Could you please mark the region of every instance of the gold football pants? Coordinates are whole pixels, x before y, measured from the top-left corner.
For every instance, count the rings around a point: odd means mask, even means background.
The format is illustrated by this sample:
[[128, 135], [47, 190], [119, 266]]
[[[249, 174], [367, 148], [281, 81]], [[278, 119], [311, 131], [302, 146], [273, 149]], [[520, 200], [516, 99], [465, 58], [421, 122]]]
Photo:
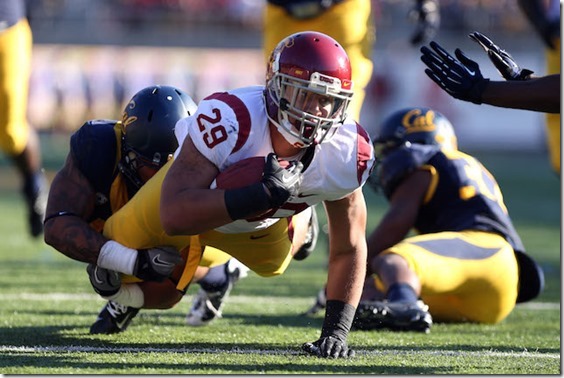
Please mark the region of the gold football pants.
[[27, 119], [27, 107], [32, 48], [32, 33], [27, 20], [23, 19], [14, 25], [0, 32], [0, 147], [7, 155], [14, 156], [20, 155], [27, 145], [30, 131]]
[[[189, 266], [185, 268], [181, 283], [191, 280], [197, 265], [214, 266], [224, 263], [232, 256], [258, 274], [265, 277], [278, 275], [283, 273], [291, 260], [293, 228], [290, 218], [284, 218], [268, 228], [257, 232], [234, 234], [226, 234], [215, 231], [210, 231], [198, 236], [170, 236], [164, 231], [160, 221], [160, 198], [162, 183], [173, 161], [171, 160], [152, 177], [136, 194], [131, 200], [109, 218], [104, 225], [104, 235], [128, 247], [137, 249], [168, 245], [180, 250], [190, 247], [187, 259]], [[199, 245], [206, 246], [202, 257]]]
[[[405, 258], [410, 268], [419, 278], [421, 285], [421, 298], [429, 307], [429, 311], [435, 320], [449, 322], [463, 322], [496, 323], [501, 321], [512, 311], [516, 302], [518, 286], [518, 266], [512, 247], [504, 238], [497, 234], [477, 231], [465, 231], [461, 232], [441, 232], [410, 237], [381, 253], [395, 253]], [[381, 290], [383, 285], [376, 279], [377, 286]]]

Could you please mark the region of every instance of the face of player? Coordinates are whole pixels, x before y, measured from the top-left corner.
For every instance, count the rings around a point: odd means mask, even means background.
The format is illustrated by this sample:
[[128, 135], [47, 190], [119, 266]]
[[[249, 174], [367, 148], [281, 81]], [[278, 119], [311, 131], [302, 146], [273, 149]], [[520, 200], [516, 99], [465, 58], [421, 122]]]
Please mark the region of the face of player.
[[[152, 164], [144, 164], [142, 163], [137, 165], [137, 173], [142, 182], [145, 183], [150, 179], [157, 173], [160, 168], [160, 167], [157, 166]], [[168, 156], [168, 160], [172, 159], [172, 154]]]
[[288, 112], [289, 120], [297, 130], [302, 130], [304, 137], [310, 137], [315, 132], [318, 122], [308, 117], [310, 115], [321, 118], [327, 118], [332, 114], [335, 107], [335, 100], [333, 97], [313, 92], [297, 86], [288, 86], [284, 94], [283, 98], [287, 100], [289, 104]]
[[144, 184], [158, 172], [158, 170], [156, 167], [146, 165], [141, 167], [137, 170], [139, 177]]
[[333, 108], [333, 100], [331, 97], [311, 92], [303, 89], [291, 88], [288, 95], [292, 96], [295, 95], [294, 107], [306, 113], [325, 118], [330, 114]]

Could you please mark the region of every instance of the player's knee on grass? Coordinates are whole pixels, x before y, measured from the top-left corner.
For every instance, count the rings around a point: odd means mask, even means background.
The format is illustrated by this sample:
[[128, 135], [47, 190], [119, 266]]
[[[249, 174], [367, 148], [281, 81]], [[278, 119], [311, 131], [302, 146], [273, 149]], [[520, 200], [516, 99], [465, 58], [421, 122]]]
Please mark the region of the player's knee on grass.
[[162, 282], [145, 282], [139, 283], [139, 285], [144, 294], [144, 301], [143, 308], [150, 309], [169, 309], [175, 306], [183, 297], [183, 293], [176, 289], [176, 284], [169, 279]]

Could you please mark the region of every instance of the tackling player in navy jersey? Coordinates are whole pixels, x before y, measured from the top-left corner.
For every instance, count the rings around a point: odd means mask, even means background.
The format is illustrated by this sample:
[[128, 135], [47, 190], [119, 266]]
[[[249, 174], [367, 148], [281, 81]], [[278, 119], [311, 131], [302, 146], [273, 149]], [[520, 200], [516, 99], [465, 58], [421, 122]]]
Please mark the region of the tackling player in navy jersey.
[[[369, 180], [371, 186], [383, 192], [390, 203], [389, 209], [368, 239], [369, 257], [368, 272], [375, 275], [369, 277], [355, 319], [354, 327], [358, 329], [389, 329], [428, 332], [434, 320], [452, 322], [498, 323], [510, 313], [516, 304], [535, 298], [543, 289], [544, 277], [538, 265], [528, 256], [510, 218], [499, 187], [494, 178], [478, 160], [458, 150], [456, 138], [451, 124], [442, 114], [427, 108], [408, 108], [396, 112], [385, 120], [373, 144], [380, 162]], [[420, 235], [406, 237], [412, 228]]]
[[[125, 108], [122, 120], [89, 120], [71, 136], [70, 152], [63, 168], [57, 173], [50, 192], [45, 223], [45, 241], [70, 258], [90, 264], [88, 270], [95, 289], [109, 297], [114, 289], [111, 285], [104, 288], [97, 287], [94, 280], [105, 274], [114, 280], [113, 284], [119, 286], [121, 280], [128, 282], [141, 281], [133, 277], [118, 277], [117, 273], [99, 269], [96, 265], [113, 266], [114, 270], [147, 280], [131, 287], [145, 293], [145, 301], [134, 306], [123, 306], [110, 299], [90, 329], [91, 333], [116, 333], [125, 330], [131, 320], [141, 308], [167, 308], [180, 300], [189, 281], [181, 280], [185, 264], [175, 265], [182, 261], [178, 252], [189, 244], [189, 239], [177, 244], [171, 253], [160, 249], [139, 251], [130, 258], [126, 255], [100, 258], [99, 251], [113, 244], [101, 234], [105, 221], [133, 197], [138, 190], [167, 162], [178, 145], [173, 130], [178, 120], [195, 112], [197, 106], [186, 93], [175, 87], [155, 85], [145, 88], [135, 94]], [[205, 253], [220, 260], [214, 264], [221, 270], [227, 269], [222, 264], [230, 257], [210, 248]], [[160, 267], [152, 264], [149, 258], [158, 252], [168, 266]], [[206, 273], [205, 268], [200, 268], [200, 277]], [[186, 260], [186, 250], [182, 254]], [[232, 286], [232, 281], [224, 284]], [[207, 273], [214, 271], [213, 267]]]

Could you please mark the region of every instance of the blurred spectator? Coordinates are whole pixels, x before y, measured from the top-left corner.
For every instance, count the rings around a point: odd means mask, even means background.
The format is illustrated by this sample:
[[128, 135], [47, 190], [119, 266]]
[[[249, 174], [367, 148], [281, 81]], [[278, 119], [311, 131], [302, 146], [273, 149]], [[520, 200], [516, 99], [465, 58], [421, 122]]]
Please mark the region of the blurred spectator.
[[33, 39], [31, 30], [25, 15], [25, 5], [24, 0], [3, 0], [0, 4], [0, 148], [11, 160], [21, 177], [22, 183], [21, 190], [26, 202], [29, 231], [34, 238], [42, 234], [48, 190], [48, 183], [42, 168], [42, 159], [39, 139], [36, 131], [29, 123], [27, 119], [28, 93], [31, 65], [31, 60]]
[[[560, 74], [561, 60], [561, 37], [560, 33], [561, 17], [561, 5], [559, 0], [519, 0], [519, 6], [525, 15], [544, 42], [546, 46], [546, 72], [548, 75], [553, 74]], [[561, 166], [561, 114], [547, 114], [546, 121], [547, 143], [550, 155], [550, 160], [554, 171], [560, 174]]]

